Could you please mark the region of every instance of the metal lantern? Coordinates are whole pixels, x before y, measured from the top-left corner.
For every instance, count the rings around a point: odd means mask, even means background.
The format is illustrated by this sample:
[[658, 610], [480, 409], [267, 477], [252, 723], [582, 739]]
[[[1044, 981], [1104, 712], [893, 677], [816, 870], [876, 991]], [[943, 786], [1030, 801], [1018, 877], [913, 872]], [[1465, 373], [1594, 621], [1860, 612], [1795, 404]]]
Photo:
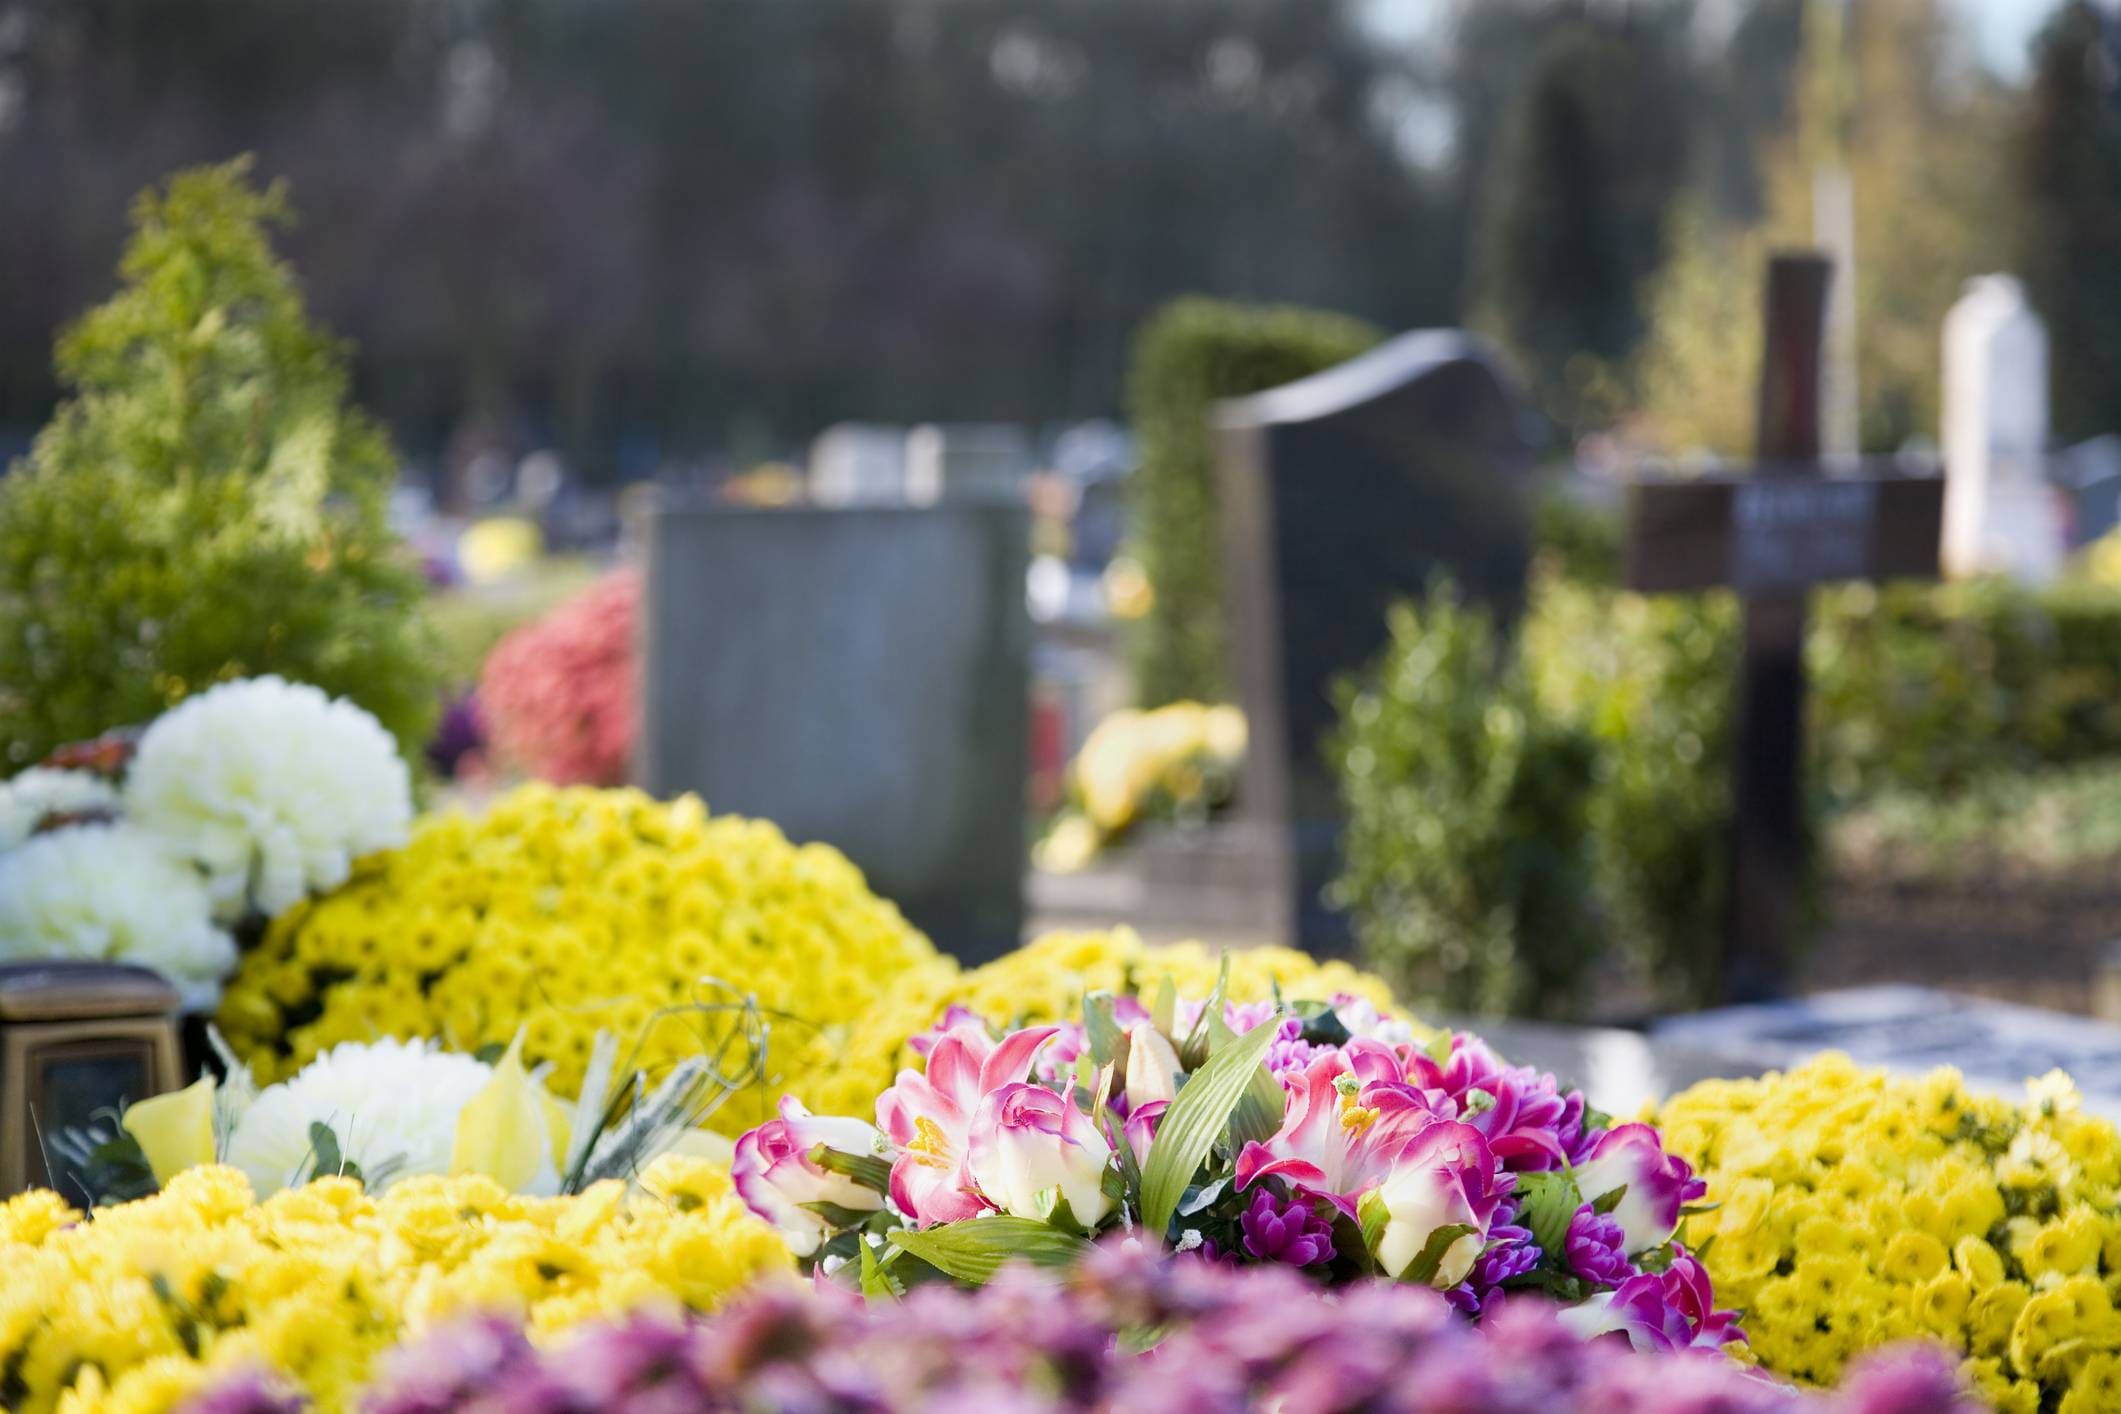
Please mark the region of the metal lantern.
[[143, 968], [107, 964], [53, 961], [0, 966], [0, 1199], [30, 1187], [47, 1186], [80, 1198], [70, 1170], [50, 1143], [66, 1129], [96, 1125], [108, 1130], [125, 1105], [181, 1086], [177, 993], [160, 975]]

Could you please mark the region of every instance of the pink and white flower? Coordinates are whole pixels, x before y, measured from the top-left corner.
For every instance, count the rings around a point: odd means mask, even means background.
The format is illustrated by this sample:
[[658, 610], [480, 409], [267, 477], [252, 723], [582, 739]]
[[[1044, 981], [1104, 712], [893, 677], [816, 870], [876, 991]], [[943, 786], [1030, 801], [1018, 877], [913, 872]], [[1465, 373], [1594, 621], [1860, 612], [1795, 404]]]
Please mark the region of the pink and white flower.
[[1646, 1124], [1630, 1122], [1602, 1133], [1574, 1174], [1581, 1198], [1593, 1203], [1617, 1189], [1626, 1189], [1610, 1212], [1626, 1234], [1626, 1254], [1632, 1257], [1669, 1241], [1676, 1231], [1685, 1204], [1704, 1195], [1706, 1187], [1685, 1161], [1665, 1152], [1657, 1131]]
[[878, 1125], [899, 1151], [891, 1167], [890, 1198], [896, 1209], [918, 1228], [961, 1220], [992, 1210], [995, 1205], [982, 1196], [966, 1165], [973, 1116], [990, 1093], [1023, 1080], [1037, 1051], [1059, 1028], [1049, 1026], [1020, 1030], [996, 1042], [973, 1014], [954, 1007], [938, 1033], [921, 1038], [927, 1055], [926, 1074], [902, 1069], [894, 1085], [877, 1098]]
[[736, 1141], [730, 1175], [738, 1195], [754, 1213], [774, 1225], [797, 1256], [812, 1256], [834, 1226], [802, 1204], [825, 1201], [853, 1211], [873, 1211], [883, 1208], [883, 1195], [851, 1178], [822, 1167], [809, 1156], [818, 1145], [860, 1157], [876, 1154], [882, 1137], [874, 1127], [853, 1117], [814, 1116], [793, 1096], [782, 1097], [779, 1117], [748, 1131]]
[[1112, 1211], [1113, 1201], [1104, 1190], [1104, 1177], [1113, 1155], [1112, 1146], [1072, 1099], [1040, 1086], [1015, 1082], [985, 1095], [972, 1122], [966, 1165], [982, 1196], [1012, 1215], [1044, 1221], [1064, 1202], [1077, 1224], [1091, 1229]]
[[1472, 1229], [1451, 1240], [1428, 1280], [1439, 1289], [1449, 1289], [1464, 1280], [1485, 1247], [1493, 1219], [1512, 1180], [1497, 1174], [1495, 1158], [1483, 1136], [1468, 1124], [1434, 1119], [1401, 1147], [1376, 1194], [1388, 1217], [1379, 1237], [1376, 1256], [1387, 1275], [1404, 1278], [1438, 1233], [1453, 1226]]
[[1439, 1122], [1436, 1114], [1410, 1088], [1390, 1083], [1362, 1086], [1345, 1054], [1333, 1053], [1318, 1057], [1289, 1087], [1289, 1104], [1281, 1129], [1266, 1142], [1248, 1142], [1238, 1159], [1234, 1175], [1240, 1191], [1267, 1177], [1279, 1177], [1301, 1189], [1329, 1200], [1352, 1219], [1360, 1196], [1389, 1176], [1401, 1150], [1422, 1130]]

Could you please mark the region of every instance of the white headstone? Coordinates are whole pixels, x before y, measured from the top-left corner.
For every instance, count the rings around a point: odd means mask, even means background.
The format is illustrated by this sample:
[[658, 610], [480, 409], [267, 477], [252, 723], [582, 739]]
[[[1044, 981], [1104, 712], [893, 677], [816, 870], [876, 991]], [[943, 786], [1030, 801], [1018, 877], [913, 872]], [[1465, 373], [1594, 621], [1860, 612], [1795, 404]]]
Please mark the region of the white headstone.
[[904, 504], [907, 500], [905, 432], [900, 427], [848, 422], [836, 424], [819, 433], [811, 444], [807, 476], [810, 499], [820, 506], [836, 507]]
[[2000, 571], [2031, 582], [2051, 581], [2061, 569], [2067, 535], [2061, 505], [2047, 478], [2049, 383], [2047, 334], [2018, 280], [2005, 274], [1974, 278], [1946, 318], [1944, 338], [1944, 456], [1947, 479], [1943, 555], [1945, 572], [1956, 577]]

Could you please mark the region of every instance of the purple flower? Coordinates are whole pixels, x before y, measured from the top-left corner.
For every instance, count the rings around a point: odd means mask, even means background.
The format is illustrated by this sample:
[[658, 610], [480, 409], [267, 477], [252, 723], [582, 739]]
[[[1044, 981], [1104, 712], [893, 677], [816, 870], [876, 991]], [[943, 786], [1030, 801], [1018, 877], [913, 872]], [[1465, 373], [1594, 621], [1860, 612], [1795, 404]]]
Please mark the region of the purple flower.
[[1331, 1223], [1321, 1218], [1301, 1196], [1290, 1198], [1285, 1205], [1279, 1202], [1266, 1184], [1257, 1187], [1250, 1204], [1241, 1217], [1244, 1250], [1258, 1260], [1302, 1267], [1329, 1260], [1334, 1252]]
[[1587, 1202], [1573, 1216], [1567, 1234], [1564, 1253], [1567, 1267], [1577, 1275], [1600, 1286], [1614, 1288], [1637, 1273], [1626, 1252], [1626, 1235], [1619, 1222], [1610, 1214], [1600, 1214]]
[[446, 704], [441, 718], [426, 748], [427, 757], [439, 774], [446, 778], [454, 778], [461, 762], [467, 755], [484, 750], [487, 735], [476, 692], [472, 690], [454, 698]]
[[1506, 1216], [1499, 1215], [1497, 1223], [1489, 1229], [1489, 1248], [1479, 1257], [1465, 1281], [1445, 1294], [1455, 1307], [1468, 1316], [1483, 1316], [1500, 1304], [1503, 1284], [1536, 1268], [1542, 1254], [1533, 1242], [1530, 1230], [1510, 1222]]

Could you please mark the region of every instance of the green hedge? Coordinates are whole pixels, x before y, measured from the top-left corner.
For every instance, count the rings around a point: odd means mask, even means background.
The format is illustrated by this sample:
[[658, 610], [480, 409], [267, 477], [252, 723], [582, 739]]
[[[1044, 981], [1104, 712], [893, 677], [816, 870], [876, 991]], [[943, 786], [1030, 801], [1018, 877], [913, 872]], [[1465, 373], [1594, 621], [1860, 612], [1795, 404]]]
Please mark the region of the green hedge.
[[33, 763], [58, 745], [150, 719], [188, 694], [224, 679], [273, 672], [350, 697], [374, 713], [409, 751], [422, 744], [437, 709], [436, 677], [420, 608], [424, 581], [385, 521], [395, 464], [383, 432], [349, 403], [344, 348], [308, 322], [293, 274], [275, 258], [266, 231], [288, 217], [280, 190], [257, 191], [240, 162], [182, 172], [138, 200], [119, 292], [61, 335], [56, 366], [71, 393], [26, 459], [0, 481], [0, 777]]
[[[1563, 516], [1566, 532], [1542, 552], [1515, 652], [1530, 699], [1504, 675], [1491, 693], [1499, 713], [1582, 733], [1594, 743], [1593, 783], [1579, 810], [1574, 765], [1504, 762], [1497, 770], [1551, 770], [1545, 786], [1512, 782], [1527, 797], [1569, 800], [1555, 820], [1581, 819], [1600, 949], [1628, 962], [1665, 1006], [1714, 1001], [1728, 896], [1731, 722], [1741, 620], [1732, 595], [1644, 597], [1615, 590], [1598, 569], [1609, 562], [1581, 517]], [[1816, 595], [1808, 653], [1811, 821], [1860, 815], [1876, 821], [1948, 822], [1962, 834], [1997, 810], [1942, 810], [1950, 796], [1978, 788], [1984, 801], [2030, 800], [2011, 778], [2079, 763], [2121, 764], [2121, 593], [2073, 584], [2040, 592], [1984, 580], [1966, 584], [1839, 588]], [[1513, 893], [1488, 864], [1478, 827], [1462, 860], [1429, 845], [1489, 816], [1494, 780], [1439, 768], [1434, 754], [1464, 736], [1453, 678], [1388, 691], [1425, 652], [1403, 636], [1451, 605], [1429, 606], [1396, 619], [1394, 642], [1342, 709], [1347, 741], [1437, 743], [1363, 757], [1364, 774], [1339, 755], [1349, 864], [1337, 891], [1375, 965], [1403, 976], [1409, 914], [1438, 915], [1428, 901], [1409, 906], [1409, 880], [1423, 900], [1473, 898], [1447, 925], [1459, 948], [1486, 954], [1461, 965], [1472, 973], [1515, 977], [1485, 985], [1520, 1011], [1554, 1013], [1569, 999], [1536, 970], [1526, 929], [1503, 933], [1466, 920], [1510, 917]], [[2074, 830], [2045, 808], [2023, 828]], [[1539, 847], [1564, 847], [1545, 822]], [[2095, 797], [2100, 778], [2071, 796]]]
[[1230, 697], [1209, 417], [1213, 402], [1275, 387], [1340, 363], [1375, 345], [1381, 336], [1374, 328], [1345, 316], [1292, 307], [1256, 307], [1191, 296], [1174, 302], [1148, 320], [1136, 337], [1127, 390], [1130, 417], [1140, 445], [1141, 466], [1131, 480], [1132, 549], [1153, 585], [1154, 601], [1132, 638], [1138, 705], [1148, 708], [1182, 700], [1225, 701]]
[[1465, 608], [1445, 582], [1419, 607], [1401, 604], [1391, 612], [1389, 643], [1373, 673], [1341, 688], [1342, 726], [1330, 747], [1351, 821], [1343, 839], [1345, 871], [1333, 888], [1337, 899], [1356, 905], [1357, 934], [1366, 958], [1409, 1001], [1478, 1013], [1572, 1015], [1601, 940], [1592, 904], [1588, 819], [1597, 749], [1588, 733], [1540, 708], [1516, 653], [1485, 610]]

